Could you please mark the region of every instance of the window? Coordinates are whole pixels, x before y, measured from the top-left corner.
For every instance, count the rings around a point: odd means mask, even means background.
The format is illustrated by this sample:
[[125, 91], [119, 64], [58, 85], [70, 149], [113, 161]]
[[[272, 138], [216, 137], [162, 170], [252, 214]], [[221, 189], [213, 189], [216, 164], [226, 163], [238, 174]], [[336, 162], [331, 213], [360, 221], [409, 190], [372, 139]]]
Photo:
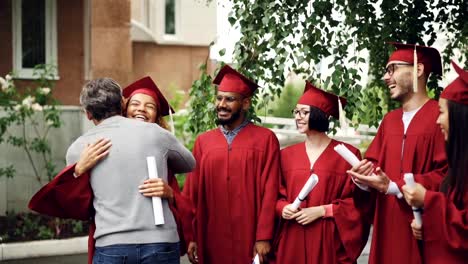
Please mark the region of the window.
[[56, 0], [16, 0], [12, 1], [13, 47], [13, 70], [19, 78], [31, 79], [35, 78], [33, 75], [33, 69], [36, 64], [53, 64], [57, 65], [56, 22]]
[[176, 33], [176, 1], [174, 0], [165, 0], [165, 34], [168, 35], [175, 35]]

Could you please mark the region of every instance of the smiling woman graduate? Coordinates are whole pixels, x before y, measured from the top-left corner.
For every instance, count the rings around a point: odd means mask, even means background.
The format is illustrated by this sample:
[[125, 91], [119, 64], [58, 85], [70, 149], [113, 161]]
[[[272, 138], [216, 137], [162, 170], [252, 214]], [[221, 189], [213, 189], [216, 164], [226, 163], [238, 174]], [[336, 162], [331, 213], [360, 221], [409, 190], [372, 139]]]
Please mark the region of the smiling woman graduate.
[[424, 256], [424, 263], [428, 264], [447, 263], [465, 263], [468, 259], [468, 140], [466, 133], [468, 129], [468, 71], [465, 71], [453, 62], [452, 63], [459, 77], [447, 86], [441, 94], [439, 102], [440, 112], [437, 121], [445, 137], [449, 168], [448, 173], [441, 186], [441, 192], [427, 190], [420, 183], [414, 188], [404, 185], [403, 190], [407, 201], [411, 206], [424, 207], [423, 216], [423, 224], [422, 235], [420, 228], [412, 224], [413, 230], [418, 239], [422, 239], [425, 245]]
[[[282, 228], [280, 232], [276, 263], [291, 263], [304, 264], [321, 263], [325, 264], [340, 263], [355, 263], [366, 243], [369, 229], [362, 218], [359, 211], [355, 208], [352, 195], [355, 186], [346, 172], [351, 166], [334, 151], [334, 147], [339, 144], [345, 144], [356, 156], [360, 157], [360, 151], [352, 146], [330, 138], [326, 133], [329, 129], [329, 117], [332, 116], [338, 119], [340, 114], [340, 105], [346, 105], [345, 99], [317, 88], [307, 81], [304, 93], [299, 100], [293, 112], [298, 131], [306, 136], [306, 141], [287, 147], [281, 151], [281, 163], [282, 177], [280, 184], [279, 199], [276, 204], [276, 215], [282, 218]], [[318, 183], [306, 199], [302, 202], [300, 210], [291, 208], [291, 204], [299, 193], [302, 187], [312, 173], [316, 174], [319, 179]]]

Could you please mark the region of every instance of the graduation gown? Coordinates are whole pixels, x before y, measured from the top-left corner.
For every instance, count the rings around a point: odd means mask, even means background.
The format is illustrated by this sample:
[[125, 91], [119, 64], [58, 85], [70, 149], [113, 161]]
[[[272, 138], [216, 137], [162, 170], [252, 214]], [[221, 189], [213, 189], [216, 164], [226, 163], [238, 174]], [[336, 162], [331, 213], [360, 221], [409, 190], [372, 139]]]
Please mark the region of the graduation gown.
[[188, 175], [184, 188], [183, 193], [191, 198], [196, 210], [195, 230], [200, 264], [215, 263], [236, 264], [252, 262], [254, 242], [262, 240], [271, 240], [273, 236], [275, 211], [275, 205], [277, 198], [278, 182], [280, 170], [279, 163], [279, 144], [275, 134], [268, 129], [249, 123], [237, 134], [230, 146], [222, 132], [219, 128], [201, 134], [196, 140], [193, 153], [197, 162], [195, 170]]
[[[282, 220], [282, 226], [280, 234], [276, 262], [281, 263], [311, 264], [316, 263], [328, 264], [343, 263], [355, 263], [366, 243], [368, 238], [369, 226], [364, 223], [359, 212], [354, 205], [352, 194], [355, 187], [351, 179], [345, 171], [352, 167], [332, 149], [337, 145], [343, 142], [332, 140], [315, 162], [312, 169], [306, 151], [306, 147], [304, 142], [286, 148], [281, 151], [281, 162], [282, 178], [279, 199], [276, 206], [276, 214], [281, 218], [283, 208], [294, 201], [311, 174], [315, 173], [319, 179], [318, 183], [308, 196], [306, 200], [301, 203], [302, 208], [332, 204], [333, 208], [333, 217], [327, 218], [320, 218], [309, 224], [302, 225], [293, 220]], [[361, 157], [359, 150], [350, 145], [345, 144], [356, 156]]]
[[424, 202], [423, 225], [423, 236], [425, 249], [424, 254], [425, 264], [460, 263], [467, 263], [468, 259], [468, 192], [464, 193], [464, 208], [460, 209], [456, 208], [453, 202], [453, 193], [448, 197], [444, 194], [439, 192], [427, 191]]
[[[89, 236], [88, 241], [88, 263], [92, 264], [92, 259], [94, 254], [95, 244], [94, 236], [95, 226], [93, 219], [94, 215], [93, 200], [93, 192], [90, 183], [90, 175], [89, 171], [77, 178], [74, 177], [75, 164], [66, 167], [51, 181], [40, 189], [31, 199], [28, 205], [30, 209], [39, 213], [51, 216], [81, 220], [90, 220]], [[180, 241], [180, 247], [181, 255], [185, 254], [187, 249], [187, 243], [193, 240], [192, 223], [194, 215], [194, 210], [189, 199], [182, 196], [175, 176], [172, 174], [168, 176], [169, 184], [174, 191], [174, 203], [168, 203], [173, 214], [177, 224]]]
[[[403, 112], [401, 108], [388, 113], [384, 118], [375, 137], [365, 155], [366, 159], [374, 162], [376, 166], [380, 166], [390, 179], [396, 183], [400, 189], [405, 184], [403, 179], [404, 173], [413, 173], [416, 182], [420, 183], [430, 190], [438, 190], [441, 181], [446, 173], [448, 167], [446, 159], [444, 138], [436, 122], [439, 111], [437, 102], [433, 100], [428, 100], [415, 115], [409, 125], [405, 135], [402, 118]], [[404, 199], [399, 199], [393, 195], [387, 195], [373, 191], [369, 193], [357, 189], [356, 194], [356, 200], [358, 204], [365, 212], [369, 213], [369, 220], [374, 223], [369, 263], [374, 264], [398, 263], [402, 264], [409, 263], [414, 264], [421, 263], [421, 254], [416, 241], [412, 234], [410, 224], [413, 218], [412, 210]]]

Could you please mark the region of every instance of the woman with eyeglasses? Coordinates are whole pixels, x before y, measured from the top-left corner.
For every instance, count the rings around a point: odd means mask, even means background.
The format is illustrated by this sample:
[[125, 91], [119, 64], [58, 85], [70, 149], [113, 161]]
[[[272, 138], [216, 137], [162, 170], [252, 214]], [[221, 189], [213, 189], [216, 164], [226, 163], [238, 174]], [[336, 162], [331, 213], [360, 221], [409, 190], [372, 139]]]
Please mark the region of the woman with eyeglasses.
[[440, 96], [439, 105], [440, 112], [437, 122], [441, 129], [446, 141], [446, 150], [449, 167], [448, 173], [441, 185], [441, 192], [427, 190], [418, 182], [414, 188], [407, 185], [403, 186], [403, 193], [408, 204], [414, 207], [423, 208], [422, 219], [422, 227], [417, 225], [414, 220], [411, 224], [415, 238], [424, 241], [424, 263], [466, 263], [468, 259], [468, 160], [468, 139], [467, 135], [468, 127], [468, 73], [452, 62], [454, 68], [460, 76], [446, 87]]
[[[348, 144], [331, 139], [326, 133], [329, 129], [329, 116], [339, 118], [339, 100], [342, 105], [347, 104], [345, 99], [317, 88], [307, 81], [304, 93], [299, 100], [293, 112], [298, 131], [306, 136], [306, 141], [287, 147], [281, 151], [282, 178], [276, 208], [277, 214], [282, 220], [281, 230], [277, 239], [277, 248], [276, 263], [285, 263], [309, 264], [314, 263], [355, 263], [365, 245], [367, 238], [368, 228], [361, 219], [359, 212], [355, 209], [351, 194], [354, 188], [354, 184], [346, 172], [351, 166], [334, 151], [334, 147], [339, 144], [345, 144], [356, 156], [361, 157], [359, 150]], [[316, 186], [302, 203], [299, 209], [294, 210], [292, 204], [311, 174], [316, 174], [319, 180]]]

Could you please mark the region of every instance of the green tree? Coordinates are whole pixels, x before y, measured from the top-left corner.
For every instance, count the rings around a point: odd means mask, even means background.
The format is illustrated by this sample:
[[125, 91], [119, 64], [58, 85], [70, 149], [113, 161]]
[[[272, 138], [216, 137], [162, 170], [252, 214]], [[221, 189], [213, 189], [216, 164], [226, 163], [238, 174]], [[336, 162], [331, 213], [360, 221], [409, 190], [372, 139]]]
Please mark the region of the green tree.
[[[324, 88], [347, 98], [348, 102], [346, 109], [347, 117], [357, 123], [365, 123], [376, 125], [386, 111], [395, 108], [396, 104], [390, 101], [386, 92], [382, 93], [376, 91], [386, 89], [381, 79], [385, 63], [392, 48], [385, 43], [392, 41], [432, 46], [437, 37], [445, 37], [447, 41], [442, 54], [446, 70], [450, 59], [454, 58], [455, 50], [461, 51], [458, 61], [468, 57], [468, 24], [465, 20], [468, 15], [468, 2], [463, 0], [387, 0], [383, 1], [357, 0], [284, 0], [280, 1], [260, 0], [232, 0], [233, 8], [228, 19], [232, 26], [240, 28], [241, 36], [234, 49], [234, 61], [236, 68], [249, 77], [260, 82], [266, 91], [253, 102], [261, 104], [263, 99], [271, 100], [278, 97], [283, 90], [286, 74], [290, 72], [301, 74]], [[333, 71], [330, 76], [325, 77], [315, 68], [327, 59], [332, 61], [327, 67]], [[437, 98], [441, 90], [438, 86], [435, 78], [431, 78], [428, 86], [431, 94]], [[206, 118], [210, 109], [194, 107], [190, 114]], [[368, 84], [362, 85], [358, 83], [363, 75], [368, 75], [370, 80]], [[201, 88], [201, 79], [191, 90]], [[191, 96], [203, 96], [193, 90]], [[362, 70], [365, 65], [369, 66], [369, 72]], [[206, 122], [195, 118], [190, 122]]]

